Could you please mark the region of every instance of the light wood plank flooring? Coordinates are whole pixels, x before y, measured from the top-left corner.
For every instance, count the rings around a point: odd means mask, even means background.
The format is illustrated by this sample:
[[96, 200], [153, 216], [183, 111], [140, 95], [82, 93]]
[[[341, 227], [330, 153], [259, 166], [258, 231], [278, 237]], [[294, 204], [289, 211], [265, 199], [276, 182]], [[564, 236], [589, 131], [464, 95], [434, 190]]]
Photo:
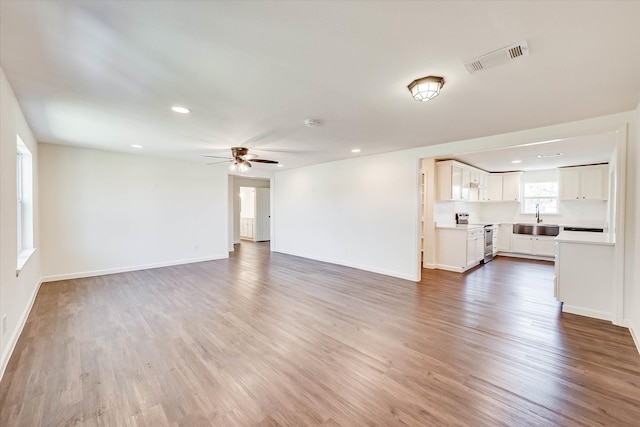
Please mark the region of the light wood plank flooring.
[[418, 284], [361, 271], [270, 252], [267, 243], [244, 243], [226, 260], [43, 284], [0, 386], [0, 426], [135, 426], [306, 426], [411, 425], [415, 426], [640, 425], [640, 359], [628, 331], [605, 322], [562, 313], [553, 296], [553, 267], [552, 263], [501, 258], [465, 274], [425, 270], [423, 281]]

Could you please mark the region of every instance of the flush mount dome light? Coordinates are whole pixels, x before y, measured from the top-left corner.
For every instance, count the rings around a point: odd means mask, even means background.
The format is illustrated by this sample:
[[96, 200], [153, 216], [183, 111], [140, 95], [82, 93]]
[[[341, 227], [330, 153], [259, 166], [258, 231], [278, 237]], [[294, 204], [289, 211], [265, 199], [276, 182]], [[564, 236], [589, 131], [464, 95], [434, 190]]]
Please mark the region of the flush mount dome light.
[[408, 88], [415, 100], [420, 101], [427, 101], [439, 95], [440, 91], [444, 84], [444, 78], [436, 76], [427, 76], [413, 81], [408, 86]]

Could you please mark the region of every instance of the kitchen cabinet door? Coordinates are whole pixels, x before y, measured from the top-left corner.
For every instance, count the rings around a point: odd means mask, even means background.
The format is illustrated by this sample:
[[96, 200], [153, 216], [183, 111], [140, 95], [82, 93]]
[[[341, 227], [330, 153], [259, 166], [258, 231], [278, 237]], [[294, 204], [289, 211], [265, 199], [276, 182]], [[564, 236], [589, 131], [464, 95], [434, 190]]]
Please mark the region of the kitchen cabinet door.
[[561, 200], [575, 200], [580, 199], [580, 171], [575, 168], [570, 169], [560, 169], [560, 194]]
[[463, 168], [458, 164], [451, 161], [436, 162], [436, 196], [437, 200], [462, 200], [463, 194]]
[[507, 252], [511, 251], [511, 241], [513, 226], [512, 224], [500, 224], [499, 228], [498, 237], [497, 250], [503, 252]]
[[520, 189], [521, 173], [508, 173], [502, 175], [503, 180], [502, 201], [520, 201]]
[[452, 165], [450, 170], [451, 178], [451, 200], [462, 200], [463, 173], [462, 168]]
[[591, 168], [586, 168], [581, 171], [581, 191], [582, 199], [589, 200], [606, 200], [607, 197], [604, 195], [603, 180], [603, 169], [600, 167], [595, 167]]
[[470, 230], [467, 233], [467, 252], [466, 257], [467, 263], [467, 267], [475, 265], [479, 263], [484, 257], [484, 231], [483, 227], [478, 229]]
[[533, 255], [555, 257], [555, 242], [554, 237], [544, 236], [535, 236], [533, 243]]
[[533, 236], [527, 235], [513, 234], [511, 241], [511, 252], [518, 253], [529, 254], [533, 254]]
[[487, 178], [487, 201], [502, 201], [502, 195], [503, 179], [502, 175], [494, 174], [489, 174]]
[[480, 173], [479, 194], [479, 200], [482, 201], [488, 201], [488, 182], [489, 174], [487, 173]]

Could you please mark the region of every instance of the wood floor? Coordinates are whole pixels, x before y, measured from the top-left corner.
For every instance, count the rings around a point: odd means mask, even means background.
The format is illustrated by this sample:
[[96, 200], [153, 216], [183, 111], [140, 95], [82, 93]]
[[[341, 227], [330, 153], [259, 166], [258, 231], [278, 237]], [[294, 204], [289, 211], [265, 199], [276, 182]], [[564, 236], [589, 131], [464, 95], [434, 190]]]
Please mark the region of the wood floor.
[[306, 426], [416, 425], [421, 426], [640, 425], [640, 357], [627, 330], [605, 322], [562, 313], [553, 296], [553, 267], [552, 263], [501, 258], [464, 274], [424, 270], [424, 280], [418, 284], [361, 271], [270, 252], [267, 243], [244, 243], [226, 260], [43, 284], [0, 386], [0, 426], [65, 426], [69, 425], [140, 426]]

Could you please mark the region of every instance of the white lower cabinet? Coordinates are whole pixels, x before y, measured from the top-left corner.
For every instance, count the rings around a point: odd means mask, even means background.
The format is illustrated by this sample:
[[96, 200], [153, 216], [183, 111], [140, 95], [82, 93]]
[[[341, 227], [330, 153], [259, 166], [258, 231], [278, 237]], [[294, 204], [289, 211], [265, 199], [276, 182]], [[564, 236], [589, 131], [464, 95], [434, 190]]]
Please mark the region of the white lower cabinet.
[[555, 257], [555, 237], [549, 236], [535, 236], [534, 241], [534, 250], [533, 255]]
[[452, 271], [463, 272], [479, 264], [484, 257], [484, 229], [483, 227], [469, 229], [461, 228], [440, 228], [436, 230], [437, 242], [437, 268]]
[[512, 224], [500, 224], [498, 228], [498, 235], [497, 250], [501, 252], [507, 252], [511, 251], [511, 241], [513, 226]]
[[476, 229], [467, 231], [467, 261], [466, 266], [469, 267], [477, 265], [484, 257], [484, 229], [474, 230]]
[[555, 257], [555, 242], [553, 236], [537, 236], [517, 234], [512, 234], [510, 252], [530, 255], [551, 257]]

